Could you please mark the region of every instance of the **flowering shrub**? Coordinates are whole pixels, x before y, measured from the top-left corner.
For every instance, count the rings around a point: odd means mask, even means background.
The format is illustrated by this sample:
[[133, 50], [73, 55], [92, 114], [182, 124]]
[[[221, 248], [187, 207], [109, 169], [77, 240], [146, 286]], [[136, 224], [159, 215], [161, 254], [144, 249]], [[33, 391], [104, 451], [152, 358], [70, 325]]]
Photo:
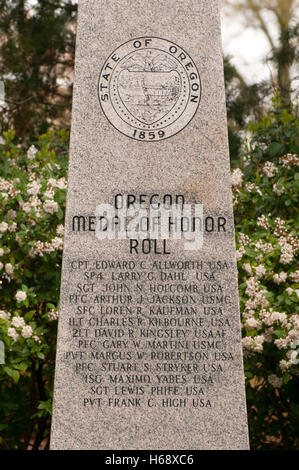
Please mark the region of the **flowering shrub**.
[[[296, 236], [298, 228], [298, 121], [295, 116], [282, 109], [277, 98], [273, 110], [258, 123], [251, 125], [252, 140], [246, 144], [246, 153], [242, 168], [235, 169], [232, 174], [233, 194], [234, 198], [240, 297], [251, 449], [291, 448], [298, 447], [296, 424], [299, 409], [297, 391], [298, 379], [299, 318], [298, 313], [299, 271], [296, 262], [298, 243]], [[0, 366], [0, 448], [7, 449], [47, 448], [48, 444], [56, 342], [56, 329], [63, 241], [63, 222], [65, 206], [68, 134], [63, 132], [41, 136], [38, 142], [25, 151], [14, 143], [14, 133], [6, 132], [0, 144], [0, 339], [5, 344], [5, 363]]]
[[5, 363], [0, 366], [0, 393], [1, 397], [0, 418], [0, 448], [39, 448], [43, 440], [48, 437], [56, 341], [56, 326], [60, 280], [61, 259], [63, 244], [63, 225], [66, 191], [67, 150], [68, 134], [64, 131], [55, 136], [51, 133], [41, 136], [38, 142], [26, 151], [14, 143], [15, 137], [13, 132], [9, 131], [1, 138], [0, 145], [0, 317], [0, 340], [4, 343], [5, 353]]
[[295, 116], [282, 109], [277, 98], [274, 101], [274, 109], [257, 124], [251, 124], [252, 141], [246, 143], [246, 152], [242, 168], [235, 169], [232, 174], [236, 231], [240, 301], [243, 331], [243, 344], [247, 382], [247, 395], [252, 449], [281, 448], [289, 449], [298, 446], [298, 433], [295, 428], [299, 410], [298, 401], [295, 391], [298, 386], [299, 340], [299, 282], [298, 249], [299, 245], [298, 234], [299, 159], [298, 150], [299, 123]]

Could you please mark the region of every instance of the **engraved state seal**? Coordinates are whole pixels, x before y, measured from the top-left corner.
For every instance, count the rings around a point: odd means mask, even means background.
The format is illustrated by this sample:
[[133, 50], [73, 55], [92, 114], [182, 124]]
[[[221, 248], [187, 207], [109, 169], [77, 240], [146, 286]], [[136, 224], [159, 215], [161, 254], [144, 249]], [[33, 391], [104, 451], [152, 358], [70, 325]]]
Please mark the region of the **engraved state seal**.
[[105, 115], [112, 125], [119, 131], [129, 137], [141, 141], [159, 141], [175, 135], [187, 126], [194, 116], [199, 106], [201, 95], [201, 84], [199, 72], [192, 58], [178, 45], [168, 40], [154, 37], [143, 37], [128, 41], [116, 49], [108, 58], [104, 64], [100, 75], [98, 87], [100, 104]]

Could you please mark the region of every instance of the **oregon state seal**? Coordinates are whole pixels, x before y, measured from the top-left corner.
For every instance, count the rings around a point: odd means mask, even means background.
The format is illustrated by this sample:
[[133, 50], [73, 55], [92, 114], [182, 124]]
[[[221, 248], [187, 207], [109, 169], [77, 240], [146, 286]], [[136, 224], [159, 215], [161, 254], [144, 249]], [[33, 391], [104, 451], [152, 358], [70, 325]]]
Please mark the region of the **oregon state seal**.
[[176, 134], [186, 127], [196, 113], [200, 102], [201, 92], [200, 75], [192, 58], [178, 45], [168, 40], [154, 37], [143, 37], [128, 41], [116, 49], [108, 58], [104, 64], [100, 75], [98, 87], [100, 104], [105, 115], [112, 125], [119, 131], [129, 137], [141, 141], [159, 141], [170, 137]]

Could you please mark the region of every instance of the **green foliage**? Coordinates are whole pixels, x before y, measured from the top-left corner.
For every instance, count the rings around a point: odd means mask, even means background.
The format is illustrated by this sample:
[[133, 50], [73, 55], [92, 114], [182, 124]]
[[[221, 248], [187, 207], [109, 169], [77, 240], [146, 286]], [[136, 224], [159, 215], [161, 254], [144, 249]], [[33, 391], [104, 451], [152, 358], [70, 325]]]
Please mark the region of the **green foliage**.
[[[246, 141], [243, 169], [234, 169], [232, 176], [236, 229], [240, 298], [251, 449], [298, 449], [298, 429], [296, 429], [299, 408], [297, 391], [299, 375], [296, 352], [299, 327], [298, 303], [299, 287], [299, 275], [296, 259], [298, 248], [298, 125], [297, 110], [285, 111], [276, 96], [271, 111], [257, 122], [250, 125], [251, 138]], [[26, 152], [16, 141], [14, 132], [8, 130], [0, 144], [0, 270], [1, 277], [0, 300], [0, 339], [5, 343], [5, 364], [0, 366], [0, 447], [4, 449], [44, 448], [48, 446], [56, 341], [56, 323], [58, 307], [66, 184], [68, 133], [42, 135]]]
[[244, 335], [243, 342], [245, 358], [245, 370], [247, 381], [247, 399], [250, 427], [251, 449], [294, 449], [299, 447], [298, 430], [299, 401], [296, 392], [298, 388], [299, 312], [298, 230], [299, 160], [298, 153], [299, 125], [296, 108], [289, 113], [281, 105], [277, 96], [273, 101], [273, 109], [258, 122], [250, 125], [251, 139], [246, 142], [243, 170], [239, 169], [234, 170], [232, 177], [234, 199], [241, 314]]
[[15, 130], [19, 138], [29, 137], [33, 138], [45, 131], [51, 126], [68, 124], [72, 90], [71, 88], [74, 59], [74, 22], [76, 18], [76, 6], [69, 0], [57, 2], [56, 0], [39, 0], [33, 7], [31, 2], [20, 0], [0, 0], [0, 80], [4, 80], [7, 106], [0, 119], [3, 128], [9, 126]]
[[14, 131], [5, 132], [0, 144], [0, 296], [0, 340], [5, 344], [5, 363], [0, 368], [0, 393], [1, 397], [0, 420], [0, 449], [27, 449], [29, 444], [36, 450], [49, 435], [49, 428], [56, 342], [56, 324], [59, 295], [63, 240], [63, 220], [65, 207], [68, 133], [60, 131], [56, 136], [51, 132], [41, 136], [35, 146], [31, 146], [27, 152], [15, 142]]
[[224, 57], [224, 70], [225, 82], [226, 102], [228, 122], [228, 130], [231, 164], [235, 166], [239, 163], [241, 155], [244, 129], [247, 125], [250, 118], [258, 119], [262, 116], [263, 110], [263, 104], [265, 96], [269, 94], [270, 88], [269, 84], [264, 83], [248, 85], [230, 61], [230, 57]]

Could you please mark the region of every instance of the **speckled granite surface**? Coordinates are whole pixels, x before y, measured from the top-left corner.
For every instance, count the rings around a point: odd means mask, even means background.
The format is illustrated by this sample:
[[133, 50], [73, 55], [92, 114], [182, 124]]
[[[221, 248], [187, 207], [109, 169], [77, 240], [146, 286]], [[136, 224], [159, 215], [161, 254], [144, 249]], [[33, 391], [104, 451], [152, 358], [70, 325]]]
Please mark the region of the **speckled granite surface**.
[[[51, 445], [51, 449], [248, 449], [248, 436], [239, 316], [236, 267], [219, 13], [217, 0], [116, 0], [79, 0], [79, 10], [65, 245], [63, 265]], [[148, 208], [151, 201], [162, 201], [165, 195], [183, 195], [186, 203], [203, 204], [204, 217], [203, 248], [199, 251], [185, 251], [184, 240], [167, 240], [167, 246], [158, 245], [150, 254], [130, 252], [130, 240], [98, 240], [93, 230], [96, 207], [100, 204], [114, 204], [116, 194], [133, 195]], [[75, 216], [82, 216], [80, 231]]]

